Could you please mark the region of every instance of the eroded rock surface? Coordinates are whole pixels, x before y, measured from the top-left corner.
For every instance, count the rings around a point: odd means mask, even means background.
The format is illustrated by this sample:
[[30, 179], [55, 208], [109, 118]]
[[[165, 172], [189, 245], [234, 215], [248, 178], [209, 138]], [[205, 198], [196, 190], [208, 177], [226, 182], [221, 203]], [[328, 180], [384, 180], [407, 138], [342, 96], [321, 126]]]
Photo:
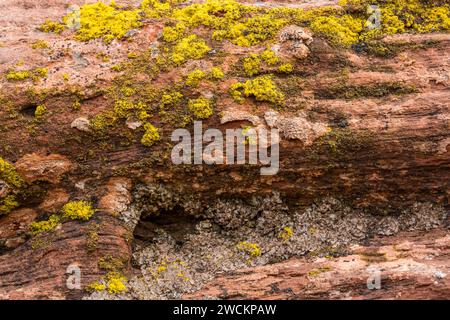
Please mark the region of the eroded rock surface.
[[406, 233], [392, 238], [372, 240], [368, 245], [353, 246], [348, 255], [339, 258], [301, 259], [292, 259], [284, 262], [262, 267], [242, 269], [216, 278], [194, 294], [183, 297], [193, 299], [347, 299], [447, 299], [450, 292], [450, 281], [449, 277], [450, 267], [448, 258], [450, 238], [447, 231], [441, 229], [433, 231], [424, 237], [419, 233]]
[[35, 153], [26, 155], [18, 160], [16, 164], [16, 169], [27, 182], [31, 183], [37, 180], [47, 181], [53, 183], [58, 183], [61, 179], [62, 176], [72, 168], [72, 163], [68, 158], [62, 155], [56, 154], [45, 155]]
[[303, 59], [307, 57], [310, 53], [309, 47], [313, 41], [312, 33], [303, 28], [293, 25], [292, 25], [285, 28], [280, 31], [279, 39], [280, 43], [280, 53], [289, 57], [293, 57], [299, 59]]
[[[39, 2], [4, 0], [0, 5], [4, 13], [0, 18], [0, 157], [13, 165], [24, 182], [20, 187], [12, 186], [0, 174], [0, 201], [12, 194], [15, 202], [9, 213], [0, 216], [0, 299], [160, 299], [197, 298], [239, 299], [306, 299], [449, 298], [449, 266], [448, 197], [450, 193], [450, 35], [446, 33], [396, 35], [346, 48], [335, 44], [304, 26], [288, 24], [277, 31], [270, 45], [239, 46], [228, 39], [213, 42], [203, 26], [194, 31], [210, 47], [202, 59], [191, 59], [180, 65], [165, 65], [160, 61], [175, 44], [163, 41], [165, 19], [143, 19], [141, 28], [128, 30], [123, 40], [77, 42], [71, 29], [58, 34], [41, 32], [36, 29], [47, 19], [58, 20], [67, 13], [67, 0]], [[254, 128], [280, 129], [280, 172], [274, 176], [260, 176], [260, 165], [174, 165], [171, 161], [171, 133], [178, 127], [193, 132], [189, 101], [203, 98], [212, 102], [212, 115], [203, 120], [204, 129]], [[284, 98], [283, 105], [256, 99], [257, 91], [244, 95], [242, 104], [229, 93], [232, 85], [268, 75]], [[62, 218], [64, 204], [86, 200], [96, 209], [89, 221]], [[259, 8], [307, 8], [334, 4], [338, 1], [248, 1]], [[45, 78], [10, 81], [4, 75], [11, 70], [30, 70], [37, 67], [48, 69]], [[116, 294], [101, 288], [112, 274], [124, 276], [126, 289]], [[251, 77], [243, 67], [243, 59], [257, 53], [260, 67]], [[148, 147], [141, 143], [150, 123], [157, 128], [160, 140]], [[81, 268], [81, 289], [68, 288], [66, 281], [74, 267]], [[60, 219], [46, 231], [30, 233], [32, 222], [46, 222], [53, 215]], [[381, 290], [368, 290], [366, 281], [372, 274], [370, 270], [381, 270]], [[189, 75], [199, 69], [205, 76], [198, 84], [184, 85]], [[223, 75], [212, 76], [212, 67], [219, 68]], [[85, 1], [74, 1], [70, 3], [82, 5]]]

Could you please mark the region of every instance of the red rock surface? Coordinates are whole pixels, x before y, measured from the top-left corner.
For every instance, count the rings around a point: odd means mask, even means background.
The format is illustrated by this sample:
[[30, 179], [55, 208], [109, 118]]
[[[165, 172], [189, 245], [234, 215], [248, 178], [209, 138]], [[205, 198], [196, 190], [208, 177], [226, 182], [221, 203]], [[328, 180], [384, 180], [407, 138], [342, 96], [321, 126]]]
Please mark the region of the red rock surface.
[[[105, 93], [116, 74], [110, 67], [128, 59], [128, 54], [156, 45], [163, 26], [161, 22], [148, 21], [131, 41], [114, 41], [108, 45], [99, 40], [84, 43], [75, 41], [69, 31], [59, 35], [38, 32], [37, 27], [47, 19], [58, 19], [65, 14], [67, 5], [96, 2], [79, 0], [21, 1], [5, 0], [0, 3], [0, 88], [14, 110], [0, 107], [0, 156], [14, 164], [27, 183], [26, 190], [19, 198], [21, 207], [0, 218], [0, 299], [79, 299], [88, 294], [87, 287], [107, 273], [98, 263], [110, 255], [124, 260], [123, 272], [130, 278], [142, 276], [133, 255], [141, 245], [151, 247], [162, 228], [175, 236], [174, 248], [182, 247], [203, 226], [213, 238], [216, 228], [230, 235], [248, 227], [264, 229], [269, 224], [284, 227], [264, 204], [251, 218], [241, 217], [233, 205], [277, 192], [286, 201], [272, 206], [288, 206], [284, 218], [315, 205], [321, 198], [338, 197], [356, 212], [394, 219], [418, 203], [431, 203], [447, 213], [450, 190], [450, 34], [400, 35], [384, 38], [386, 44], [401, 44], [402, 48], [389, 59], [331, 46], [323, 39], [314, 35], [308, 54], [298, 65], [294, 78], [282, 83], [289, 103], [274, 123], [284, 134], [281, 144], [281, 170], [277, 176], [262, 176], [250, 166], [173, 166], [166, 152], [172, 127], [161, 128], [163, 142], [150, 149], [141, 145], [136, 132], [114, 132], [106, 139], [71, 127], [75, 119], [90, 118], [114, 106]], [[450, 295], [449, 231], [444, 226], [431, 230], [436, 224], [427, 220], [434, 212], [431, 205], [419, 211], [424, 221], [421, 230], [380, 238], [369, 232], [361, 243], [353, 241], [348, 250], [328, 259], [298, 257], [279, 262], [265, 261], [259, 266], [215, 274], [202, 288], [184, 294], [183, 298], [262, 299], [448, 299]], [[219, 83], [207, 83], [194, 90], [195, 94], [217, 94], [215, 113], [204, 125], [222, 130], [246, 125], [269, 126], [264, 114], [272, 109], [268, 104], [257, 105], [253, 100], [240, 106], [229, 96], [229, 87], [239, 76]], [[53, 231], [36, 237], [29, 234], [30, 222], [45, 220], [70, 200], [92, 200], [97, 210], [91, 221], [62, 221]], [[370, 91], [350, 100], [329, 89], [343, 83], [357, 89], [389, 83], [410, 85], [415, 91], [404, 94], [384, 93], [376, 97]], [[7, 82], [3, 74], [18, 64], [27, 69], [38, 66], [50, 69], [48, 76], [36, 84]], [[187, 65], [160, 74], [152, 83], [152, 89], [170, 86], [195, 67], [212, 67], [212, 61], [190, 61]], [[226, 42], [221, 49], [229, 54], [220, 61], [225, 72], [230, 72], [239, 59], [250, 53], [263, 51], [266, 47], [242, 48]], [[31, 113], [36, 106], [32, 90], [49, 90], [43, 99], [49, 110], [44, 122], [36, 122]], [[336, 4], [336, 1], [291, 1], [258, 1], [261, 6], [307, 7]], [[67, 286], [67, 267], [80, 266], [82, 290], [70, 290]], [[366, 289], [370, 266], [381, 269], [381, 290]], [[30, 48], [38, 38], [47, 41], [51, 49], [43, 52]], [[215, 212], [205, 214], [206, 208], [219, 200], [226, 204]], [[325, 124], [337, 134], [330, 140], [319, 140], [328, 130]], [[316, 215], [324, 220], [335, 212], [332, 208]], [[194, 258], [200, 245], [194, 243], [187, 250]], [[8, 186], [0, 185], [0, 198], [9, 191]], [[401, 227], [397, 224], [385, 234], [396, 234]], [[108, 53], [109, 62], [102, 61], [99, 52]], [[73, 109], [75, 95], [81, 106]], [[67, 84], [63, 79], [64, 73], [71, 75]], [[269, 231], [278, 239], [278, 229]], [[130, 294], [124, 298], [141, 298]], [[72, 90], [83, 92], [77, 97]]]
[[[450, 295], [450, 262], [448, 258], [450, 251], [450, 235], [447, 230], [440, 229], [427, 233], [408, 233], [389, 238], [375, 239], [366, 245], [356, 245], [351, 248], [349, 255], [337, 258], [306, 259], [302, 258], [294, 259], [261, 267], [245, 269], [219, 276], [194, 294], [183, 296], [188, 299], [216, 298], [221, 299], [282, 299], [389, 299], [448, 299]], [[375, 281], [379, 274], [380, 283]]]

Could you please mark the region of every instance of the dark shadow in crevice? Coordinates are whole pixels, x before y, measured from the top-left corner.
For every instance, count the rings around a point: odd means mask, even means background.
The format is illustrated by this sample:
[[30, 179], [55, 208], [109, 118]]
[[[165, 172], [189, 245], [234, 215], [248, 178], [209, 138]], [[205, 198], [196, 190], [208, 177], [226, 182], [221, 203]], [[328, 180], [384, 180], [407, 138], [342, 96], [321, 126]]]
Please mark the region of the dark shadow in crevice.
[[161, 210], [158, 216], [153, 215], [142, 218], [138, 223], [134, 231], [135, 244], [143, 244], [153, 242], [155, 237], [158, 236], [157, 229], [162, 229], [174, 239], [178, 245], [182, 245], [184, 243], [186, 236], [195, 232], [195, 227], [198, 222], [196, 218], [185, 213], [183, 208], [177, 206], [169, 210]]
[[30, 103], [21, 107], [20, 112], [23, 115], [27, 117], [34, 117], [35, 115], [36, 110], [38, 106], [38, 105], [34, 103]]

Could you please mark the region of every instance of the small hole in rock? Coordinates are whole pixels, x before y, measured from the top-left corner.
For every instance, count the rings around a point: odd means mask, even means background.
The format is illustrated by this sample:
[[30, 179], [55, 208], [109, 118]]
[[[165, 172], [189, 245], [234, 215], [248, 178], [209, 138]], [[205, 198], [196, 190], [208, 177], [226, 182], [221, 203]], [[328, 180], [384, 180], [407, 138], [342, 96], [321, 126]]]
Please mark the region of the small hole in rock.
[[22, 107], [20, 111], [24, 116], [33, 117], [35, 116], [35, 113], [38, 105], [36, 104], [29, 104], [22, 106]]
[[176, 207], [170, 210], [161, 210], [159, 216], [151, 216], [143, 218], [142, 217], [134, 231], [134, 238], [136, 242], [142, 244], [148, 242], [152, 242], [154, 238], [158, 235], [157, 229], [162, 229], [174, 239], [179, 245], [183, 244], [186, 236], [195, 232], [195, 227], [198, 222], [198, 220], [191, 216], [185, 213], [183, 209], [178, 207]]

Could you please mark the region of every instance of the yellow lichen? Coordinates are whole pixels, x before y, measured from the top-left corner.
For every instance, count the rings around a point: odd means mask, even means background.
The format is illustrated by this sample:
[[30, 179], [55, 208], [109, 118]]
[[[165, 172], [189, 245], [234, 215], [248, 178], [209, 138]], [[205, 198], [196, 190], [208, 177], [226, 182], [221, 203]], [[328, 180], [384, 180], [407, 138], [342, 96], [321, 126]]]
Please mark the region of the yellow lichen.
[[40, 78], [46, 77], [48, 73], [48, 69], [39, 67], [31, 70], [9, 70], [6, 74], [6, 79], [10, 81], [21, 81], [29, 79], [36, 80]]
[[[142, 24], [139, 20], [139, 9], [134, 9], [128, 10], [121, 7], [112, 2], [108, 5], [101, 2], [90, 4], [86, 4], [80, 7], [79, 15], [80, 27], [76, 32], [76, 39], [82, 41], [88, 41], [93, 39], [102, 38], [104, 42], [108, 43], [115, 39], [122, 39], [129, 30], [140, 27]], [[79, 13], [73, 12], [64, 17], [62, 21], [66, 22], [74, 18], [74, 15]]]
[[207, 99], [208, 98], [201, 97], [201, 98], [189, 100], [188, 107], [191, 112], [199, 119], [206, 119], [212, 116], [214, 112], [211, 100]]
[[259, 55], [255, 54], [251, 54], [251, 55], [243, 60], [243, 65], [246, 75], [251, 76], [258, 74], [261, 66], [261, 61]]
[[[360, 41], [387, 34], [393, 34], [411, 31], [422, 32], [448, 31], [450, 29], [449, 4], [438, 1], [406, 0], [340, 0], [341, 7], [328, 6], [306, 10], [286, 7], [264, 8], [240, 3], [235, 0], [207, 0], [201, 3], [188, 4], [182, 7], [176, 7], [184, 0], [144, 0], [139, 8], [122, 8], [112, 2], [109, 6], [101, 2], [83, 5], [80, 11], [81, 27], [77, 32], [77, 38], [83, 41], [101, 37], [108, 42], [115, 38], [122, 38], [127, 31], [142, 26], [139, 17], [170, 19], [170, 23], [163, 29], [163, 40], [168, 43], [175, 43], [181, 41], [188, 31], [198, 27], [204, 27], [211, 30], [211, 38], [216, 41], [227, 39], [236, 45], [248, 47], [273, 39], [281, 28], [289, 24], [304, 25], [327, 38], [336, 45], [348, 46]], [[368, 11], [368, 5], [377, 5], [381, 13], [381, 28], [369, 28], [366, 23], [372, 13]], [[63, 24], [47, 21], [40, 29], [49, 32], [61, 32], [64, 28]], [[178, 49], [172, 58], [176, 64], [182, 64], [186, 59]], [[66, 22], [72, 19], [75, 13], [71, 13], [62, 20]], [[274, 63], [273, 57], [268, 56], [269, 63]]]
[[236, 247], [238, 250], [247, 254], [252, 258], [255, 258], [261, 256], [262, 252], [260, 248], [256, 243], [252, 243], [245, 241], [238, 243]]
[[261, 59], [266, 62], [267, 65], [271, 66], [277, 64], [280, 60], [276, 55], [274, 51], [270, 49], [266, 49], [261, 55]]
[[6, 75], [6, 79], [8, 80], [19, 81], [27, 79], [31, 77], [31, 72], [27, 70], [19, 71], [10, 70]]
[[291, 227], [284, 227], [282, 231], [280, 232], [279, 237], [279, 238], [285, 240], [283, 241], [288, 241], [292, 237], [294, 233]]
[[179, 40], [182, 39], [186, 30], [186, 27], [184, 23], [179, 23], [172, 27], [168, 26], [164, 27], [162, 36], [163, 36], [164, 41], [171, 43]]
[[20, 176], [16, 171], [14, 166], [0, 157], [0, 182], [5, 183], [7, 192], [0, 200], [0, 215], [6, 214], [18, 206], [19, 204], [14, 193], [14, 191], [18, 189], [22, 186], [23, 182], [22, 178]]
[[253, 96], [258, 101], [263, 101], [270, 102], [276, 104], [282, 104], [285, 98], [284, 94], [281, 92], [273, 81], [272, 76], [266, 75], [250, 80], [249, 80], [244, 83], [236, 83], [231, 86], [230, 91], [233, 97], [237, 102], [242, 103], [244, 98], [242, 97], [248, 97]]
[[31, 47], [34, 49], [45, 49], [49, 47], [49, 45], [47, 41], [39, 39], [32, 43]]
[[127, 278], [124, 276], [120, 274], [116, 273], [112, 274], [107, 275], [107, 287], [108, 293], [112, 294], [116, 294], [121, 293], [127, 290], [127, 288], [125, 284], [127, 282]]
[[292, 64], [288, 63], [283, 63], [285, 64], [280, 65], [278, 69], [280, 72], [285, 73], [292, 73], [294, 69], [294, 66]]
[[35, 235], [52, 230], [60, 223], [60, 217], [56, 215], [51, 215], [48, 220], [36, 222], [32, 222], [30, 225], [30, 230], [33, 235]]
[[109, 272], [108, 274], [98, 281], [91, 283], [88, 287], [88, 291], [96, 291], [98, 292], [106, 290], [111, 295], [118, 294], [127, 291], [126, 282], [129, 280], [125, 276], [118, 272]]
[[46, 20], [39, 28], [40, 31], [48, 33], [57, 33], [57, 34], [61, 33], [64, 29], [65, 28], [63, 24], [56, 22], [54, 22], [50, 20]]
[[33, 70], [33, 74], [38, 77], [46, 77], [48, 73], [48, 69], [46, 68], [36, 68]]
[[127, 56], [129, 59], [136, 59], [138, 56], [138, 54], [134, 52], [129, 52]]
[[104, 112], [97, 115], [92, 119], [91, 120], [91, 128], [95, 131], [102, 132], [107, 128], [112, 126], [116, 123], [117, 119], [117, 117], [114, 112], [110, 111], [106, 111], [108, 112]]
[[193, 34], [180, 40], [174, 47], [172, 55], [172, 62], [176, 65], [180, 65], [189, 59], [200, 59], [204, 57], [211, 49], [210, 48], [203, 39], [199, 39], [197, 35]]
[[224, 78], [225, 76], [225, 75], [221, 68], [217, 67], [213, 67], [210, 72], [210, 78], [211, 78], [215, 80], [219, 80]]
[[64, 219], [65, 218], [67, 218], [73, 220], [82, 220], [86, 221], [90, 219], [95, 212], [95, 210], [89, 202], [85, 201], [74, 201], [67, 203], [62, 209]]
[[47, 109], [45, 105], [38, 105], [36, 108], [35, 113], [35, 115], [34, 113], [36, 119], [38, 120], [42, 118], [47, 112]]
[[2, 180], [11, 187], [18, 188], [20, 188], [23, 183], [23, 181], [19, 174], [17, 172], [14, 166], [0, 157], [0, 180]]
[[195, 70], [189, 73], [186, 79], [186, 85], [195, 87], [199, 85], [200, 81], [204, 79], [206, 76], [206, 75], [202, 70], [198, 69]]
[[0, 199], [0, 215], [3, 215], [8, 213], [20, 205], [19, 204], [17, 201], [15, 196], [12, 195], [8, 195]]
[[173, 9], [174, 5], [185, 2], [185, 0], [143, 0], [140, 6], [144, 13], [147, 18], [158, 18], [167, 17], [171, 16]]
[[144, 128], [145, 132], [141, 140], [141, 143], [145, 146], [149, 147], [153, 145], [161, 139], [158, 129], [151, 124], [147, 122], [144, 126]]
[[168, 92], [163, 94], [160, 100], [160, 107], [162, 110], [166, 107], [174, 107], [178, 105], [182, 100], [183, 99], [183, 95], [179, 92], [175, 92]]
[[99, 281], [95, 281], [88, 286], [88, 290], [91, 291], [103, 291], [107, 288], [105, 283]]
[[307, 273], [309, 277], [316, 277], [321, 274], [327, 272], [331, 271], [332, 270], [331, 267], [323, 267], [321, 268], [313, 269], [311, 270]]

